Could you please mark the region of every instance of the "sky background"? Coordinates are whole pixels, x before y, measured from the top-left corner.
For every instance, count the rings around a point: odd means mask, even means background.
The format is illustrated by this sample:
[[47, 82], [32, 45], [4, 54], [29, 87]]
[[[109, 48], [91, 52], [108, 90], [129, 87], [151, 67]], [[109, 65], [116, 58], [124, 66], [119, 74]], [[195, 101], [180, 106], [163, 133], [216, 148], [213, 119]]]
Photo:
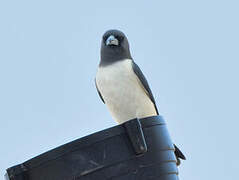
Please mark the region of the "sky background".
[[94, 85], [94, 79], [99, 61], [101, 36], [106, 30], [114, 28], [122, 30], [128, 36], [132, 55], [135, 61], [141, 68], [148, 80], [156, 100], [159, 110], [166, 120], [172, 139], [185, 154], [187, 158], [179, 168], [180, 179], [185, 180], [237, 179], [239, 170], [238, 157], [239, 147], [238, 132], [239, 120], [238, 116], [239, 108], [239, 25], [238, 21], [239, 13], [239, 1], [204, 0], [196, 1], [183, 0], [155, 1], [77, 1], [44, 0], [38, 1], [15, 0], [9, 1], [0, 0], [0, 144], [0, 177], [4, 174], [6, 168], [23, 162], [39, 154], [76, 139], [100, 130], [116, 125], [105, 106], [99, 98]]

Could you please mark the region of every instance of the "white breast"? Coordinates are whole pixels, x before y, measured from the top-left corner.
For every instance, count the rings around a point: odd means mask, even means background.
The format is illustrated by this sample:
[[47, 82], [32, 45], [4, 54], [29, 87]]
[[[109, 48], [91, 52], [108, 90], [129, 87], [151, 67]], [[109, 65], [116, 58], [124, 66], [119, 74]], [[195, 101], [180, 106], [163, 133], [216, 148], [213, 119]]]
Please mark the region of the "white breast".
[[96, 77], [96, 82], [99, 90], [111, 114], [115, 120], [119, 123], [123, 123], [128, 120], [135, 118], [141, 118], [149, 116], [157, 115], [155, 109], [154, 105], [146, 94], [144, 89], [141, 83], [133, 71], [132, 66], [132, 60], [126, 58], [126, 60], [118, 62], [108, 66], [103, 67], [99, 67]]

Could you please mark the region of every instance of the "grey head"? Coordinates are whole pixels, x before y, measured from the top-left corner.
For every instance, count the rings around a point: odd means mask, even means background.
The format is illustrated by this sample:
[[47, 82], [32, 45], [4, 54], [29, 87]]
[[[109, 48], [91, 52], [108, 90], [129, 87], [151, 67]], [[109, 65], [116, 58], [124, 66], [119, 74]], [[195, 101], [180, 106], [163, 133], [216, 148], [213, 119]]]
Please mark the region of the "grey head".
[[101, 47], [101, 55], [100, 66], [106, 66], [114, 63], [124, 59], [132, 59], [129, 48], [129, 45], [127, 37], [124, 34], [124, 33], [118, 30], [107, 30], [109, 31], [105, 32], [102, 38]]

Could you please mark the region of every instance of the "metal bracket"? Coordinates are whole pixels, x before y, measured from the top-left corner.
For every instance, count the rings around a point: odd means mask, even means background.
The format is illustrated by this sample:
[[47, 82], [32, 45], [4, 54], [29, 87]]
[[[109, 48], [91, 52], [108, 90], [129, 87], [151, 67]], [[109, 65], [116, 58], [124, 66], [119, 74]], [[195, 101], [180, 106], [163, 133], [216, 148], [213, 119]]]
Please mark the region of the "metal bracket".
[[141, 125], [140, 120], [139, 122], [138, 118], [135, 118], [135, 119], [128, 121], [127, 122], [123, 124], [126, 130], [128, 136], [131, 142], [133, 147], [136, 154], [142, 154], [146, 152], [147, 152], [147, 147], [145, 139]]

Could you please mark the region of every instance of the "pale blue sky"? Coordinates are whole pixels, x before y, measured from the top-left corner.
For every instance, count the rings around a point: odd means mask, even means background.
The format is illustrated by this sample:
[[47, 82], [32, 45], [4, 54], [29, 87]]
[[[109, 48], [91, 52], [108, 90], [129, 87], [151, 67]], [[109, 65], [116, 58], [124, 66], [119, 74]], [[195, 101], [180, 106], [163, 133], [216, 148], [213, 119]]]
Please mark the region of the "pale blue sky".
[[94, 86], [94, 78], [99, 60], [99, 53], [101, 37], [106, 30], [116, 27], [126, 33], [130, 42], [132, 56], [147, 77], [161, 113], [167, 122], [169, 131], [174, 142], [180, 147], [187, 157], [179, 169], [181, 180], [213, 180], [238, 179], [239, 164], [238, 122], [239, 86], [238, 82], [239, 74], [239, 5], [238, 1], [203, 0], [199, 1], [135, 1], [68, 1], [50, 0], [32, 1], [20, 0], [5, 1], [1, 0], [0, 5], [0, 140], [1, 144], [0, 153], [0, 177], [4, 174], [6, 168], [23, 162], [41, 153], [78, 138], [108, 127], [116, 125], [110, 116], [105, 106], [100, 100]]

